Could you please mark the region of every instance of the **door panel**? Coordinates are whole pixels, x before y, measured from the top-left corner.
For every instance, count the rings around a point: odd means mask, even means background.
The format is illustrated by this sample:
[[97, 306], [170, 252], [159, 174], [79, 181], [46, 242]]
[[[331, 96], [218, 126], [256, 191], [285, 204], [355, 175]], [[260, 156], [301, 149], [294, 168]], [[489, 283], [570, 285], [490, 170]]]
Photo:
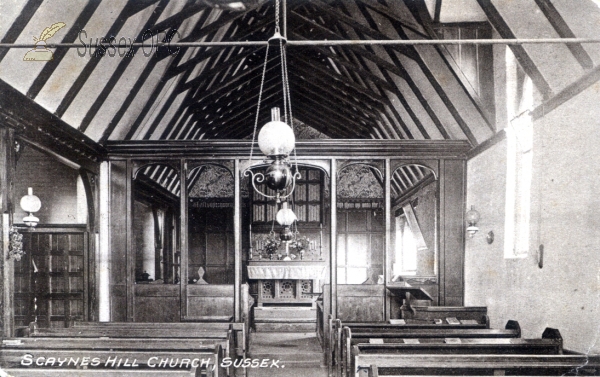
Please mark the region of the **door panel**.
[[87, 264], [87, 234], [81, 231], [49, 231], [37, 230], [33, 232], [24, 232], [23, 243], [25, 254], [21, 261], [15, 263], [15, 326], [26, 326], [29, 322], [37, 320], [40, 327], [64, 327], [72, 320], [87, 320], [87, 285], [85, 281], [87, 274], [86, 268]]

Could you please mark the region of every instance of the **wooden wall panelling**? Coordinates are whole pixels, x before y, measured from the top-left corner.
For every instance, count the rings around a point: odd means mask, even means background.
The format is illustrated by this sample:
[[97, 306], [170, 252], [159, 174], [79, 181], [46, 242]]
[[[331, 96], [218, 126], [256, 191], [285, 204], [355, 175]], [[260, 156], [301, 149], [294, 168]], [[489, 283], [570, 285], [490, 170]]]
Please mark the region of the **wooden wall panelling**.
[[[8, 230], [12, 222], [11, 215], [2, 217], [2, 228], [3, 232], [2, 237], [2, 259], [0, 262], [0, 284], [3, 291], [2, 303], [0, 303], [1, 323], [1, 329], [4, 336], [12, 336], [14, 332], [14, 326], [13, 322], [14, 314], [13, 292], [14, 286], [13, 276], [14, 266], [13, 261], [7, 258], [8, 254]], [[13, 179], [15, 172], [16, 165], [14, 143], [14, 131], [6, 127], [0, 127], [0, 208], [3, 214], [9, 214], [13, 213]]]
[[186, 320], [202, 320], [211, 317], [220, 317], [225, 316], [229, 318], [234, 317], [234, 284], [228, 284], [224, 285], [220, 284], [198, 285], [190, 284], [188, 287], [187, 312]]
[[127, 188], [129, 181], [127, 174], [127, 161], [111, 161], [110, 166], [110, 201], [109, 205], [110, 211], [109, 229], [110, 233], [110, 260], [111, 272], [110, 276], [111, 294], [111, 321], [127, 321], [127, 278], [128, 274], [127, 265], [127, 233], [128, 233], [127, 220], [130, 212], [127, 212], [128, 193]]
[[338, 301], [338, 318], [343, 321], [354, 322], [380, 322], [385, 320], [384, 308], [385, 294], [385, 285], [340, 284], [337, 285]]
[[440, 259], [440, 270], [444, 268], [443, 277], [440, 271], [440, 284], [443, 280], [443, 286], [440, 286], [441, 300], [440, 305], [453, 306], [463, 305], [464, 276], [464, 227], [465, 197], [464, 193], [465, 165], [465, 160], [444, 160], [442, 164], [443, 180], [443, 189], [440, 196], [443, 200], [442, 207], [440, 207], [443, 229], [440, 233], [442, 243], [440, 253], [440, 257], [443, 253], [443, 263]]
[[135, 322], [180, 322], [180, 291], [178, 285], [170, 284], [136, 284], [134, 287], [135, 312], [134, 319]]
[[[15, 300], [18, 304], [16, 320], [19, 326], [26, 326], [31, 321], [37, 320], [41, 327], [64, 327], [72, 320], [87, 320], [87, 312], [88, 288], [86, 282], [87, 274], [87, 234], [83, 228], [72, 228], [50, 229], [38, 228], [34, 232], [24, 231], [24, 249], [26, 253], [18, 264], [15, 273]], [[34, 263], [38, 271], [34, 272]]]

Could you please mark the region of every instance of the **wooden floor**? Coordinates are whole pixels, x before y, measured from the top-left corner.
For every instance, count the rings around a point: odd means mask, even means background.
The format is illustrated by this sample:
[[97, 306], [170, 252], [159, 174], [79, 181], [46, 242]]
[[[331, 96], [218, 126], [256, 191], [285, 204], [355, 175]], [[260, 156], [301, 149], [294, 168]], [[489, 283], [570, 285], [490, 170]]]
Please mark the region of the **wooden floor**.
[[324, 364], [324, 354], [318, 341], [315, 333], [279, 332], [260, 332], [250, 334], [249, 357], [255, 359], [269, 359], [269, 365], [271, 365], [271, 360], [279, 360], [278, 364], [281, 368], [248, 368], [248, 377], [327, 377], [327, 369]]

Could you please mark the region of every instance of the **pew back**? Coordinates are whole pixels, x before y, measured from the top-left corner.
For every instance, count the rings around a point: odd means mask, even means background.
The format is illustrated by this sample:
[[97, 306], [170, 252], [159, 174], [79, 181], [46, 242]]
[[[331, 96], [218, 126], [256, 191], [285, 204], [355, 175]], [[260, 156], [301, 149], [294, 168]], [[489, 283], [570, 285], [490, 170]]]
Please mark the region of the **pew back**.
[[14, 375], [73, 375], [71, 371], [91, 370], [101, 375], [127, 376], [132, 375], [143, 375], [143, 372], [153, 372], [159, 369], [165, 376], [199, 376], [203, 374], [214, 377], [225, 376], [225, 371], [220, 367], [223, 354], [220, 344], [201, 344], [197, 341], [183, 342], [177, 340], [159, 339], [156, 343], [148, 339], [60, 338], [14, 338], [3, 340], [0, 352], [0, 363], [5, 371], [12, 371]]
[[556, 376], [565, 375], [574, 375], [579, 372], [589, 375], [600, 375], [600, 360], [597, 356], [577, 355], [446, 355], [422, 354], [420, 355], [365, 355], [361, 357], [353, 374], [356, 377], [377, 377], [381, 375], [389, 376], [424, 375], [528, 375], [552, 375]]

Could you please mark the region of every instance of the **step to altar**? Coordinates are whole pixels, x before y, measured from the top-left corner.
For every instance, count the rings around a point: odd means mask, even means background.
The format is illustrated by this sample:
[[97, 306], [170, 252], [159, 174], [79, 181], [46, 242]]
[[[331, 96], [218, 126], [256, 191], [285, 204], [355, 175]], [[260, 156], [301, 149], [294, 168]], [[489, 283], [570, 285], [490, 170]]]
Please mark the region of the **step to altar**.
[[254, 327], [257, 332], [312, 332], [316, 331], [316, 308], [311, 307], [291, 306], [259, 306], [254, 308]]

